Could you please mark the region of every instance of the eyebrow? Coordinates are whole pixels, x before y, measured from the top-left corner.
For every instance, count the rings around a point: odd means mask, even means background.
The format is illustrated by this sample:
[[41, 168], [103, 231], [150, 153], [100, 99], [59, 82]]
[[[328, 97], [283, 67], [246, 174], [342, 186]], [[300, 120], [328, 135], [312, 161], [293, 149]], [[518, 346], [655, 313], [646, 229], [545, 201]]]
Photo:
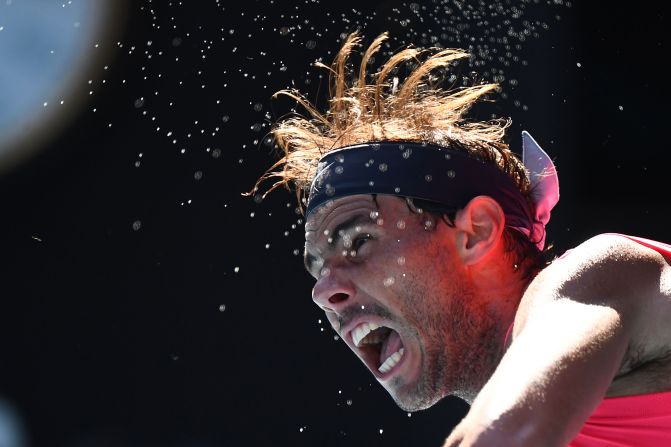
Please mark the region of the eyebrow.
[[[334, 251], [339, 242], [342, 238], [342, 235], [357, 225], [364, 223], [370, 223], [370, 216], [360, 213], [352, 216], [335, 226], [332, 231], [329, 231], [328, 235], [332, 237], [332, 241], [327, 245], [326, 252]], [[304, 264], [307, 271], [311, 274], [314, 263], [318, 260], [315, 256], [306, 251], [304, 259]]]

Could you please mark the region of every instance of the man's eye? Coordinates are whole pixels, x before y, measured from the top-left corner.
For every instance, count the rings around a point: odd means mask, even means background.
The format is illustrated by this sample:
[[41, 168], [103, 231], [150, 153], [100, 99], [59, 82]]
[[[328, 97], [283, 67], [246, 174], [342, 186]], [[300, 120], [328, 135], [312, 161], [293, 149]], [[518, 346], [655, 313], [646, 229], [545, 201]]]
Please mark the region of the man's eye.
[[355, 252], [359, 250], [361, 246], [363, 246], [368, 240], [373, 239], [371, 235], [367, 233], [363, 233], [359, 235], [352, 241], [352, 248]]

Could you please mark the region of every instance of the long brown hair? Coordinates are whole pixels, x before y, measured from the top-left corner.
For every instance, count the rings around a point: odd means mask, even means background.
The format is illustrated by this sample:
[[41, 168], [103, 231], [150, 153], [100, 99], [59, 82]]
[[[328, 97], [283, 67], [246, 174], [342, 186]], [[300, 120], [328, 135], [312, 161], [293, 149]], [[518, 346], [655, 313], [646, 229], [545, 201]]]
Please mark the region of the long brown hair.
[[[458, 61], [468, 58], [470, 54], [458, 49], [429, 49], [407, 48], [390, 56], [377, 73], [369, 74], [367, 65], [388, 37], [386, 33], [377, 37], [363, 53], [356, 77], [349, 61], [355, 49], [361, 44], [361, 37], [353, 32], [346, 39], [330, 67], [320, 63], [315, 64], [329, 71], [329, 106], [324, 114], [296, 89], [278, 91], [274, 96], [286, 96], [296, 101], [307, 112], [307, 116], [297, 114], [286, 117], [275, 124], [270, 132], [283, 154], [257, 181], [253, 189], [247, 195], [257, 194], [260, 185], [270, 179], [277, 179], [261, 198], [280, 186], [290, 190], [294, 184], [300, 209], [305, 203], [305, 198], [316, 173], [319, 159], [326, 153], [345, 146], [377, 141], [400, 141], [425, 142], [466, 151], [473, 157], [495, 165], [512, 178], [524, 196], [529, 199], [530, 184], [524, 165], [504, 141], [505, 132], [511, 123], [510, 119], [499, 118], [488, 121], [468, 121], [465, 116], [473, 104], [498, 88], [498, 84], [490, 83], [446, 89], [439, 87], [450, 69]], [[506, 227], [504, 238], [512, 265], [526, 276], [532, 276], [546, 265], [551, 246], [542, 252], [524, 236]], [[407, 62], [414, 65], [402, 80], [396, 75]], [[427, 206], [427, 211], [437, 217], [447, 212], [439, 207], [434, 210]], [[434, 76], [439, 70], [444, 76]]]
[[[529, 187], [529, 181], [523, 165], [503, 140], [506, 128], [510, 125], [510, 119], [495, 119], [485, 122], [470, 122], [463, 117], [474, 103], [498, 88], [498, 84], [488, 83], [444, 90], [438, 85], [442, 79], [433, 75], [437, 70], [446, 71], [457, 61], [470, 56], [460, 49], [429, 49], [407, 48], [391, 56], [369, 82], [368, 66], [371, 59], [379, 50], [388, 36], [384, 33], [376, 38], [362, 55], [357, 75], [352, 81], [350, 58], [361, 42], [361, 37], [355, 32], [348, 36], [330, 67], [320, 63], [315, 64], [329, 71], [329, 106], [325, 113], [321, 112], [296, 89], [280, 90], [274, 96], [286, 96], [293, 99], [307, 112], [307, 116], [291, 115], [275, 124], [270, 132], [284, 155], [262, 175], [248, 194], [255, 194], [263, 182], [272, 178], [277, 180], [262, 197], [280, 186], [288, 188], [293, 182], [300, 205], [308, 191], [320, 158], [325, 154], [340, 147], [374, 141], [404, 141], [425, 142], [459, 148], [484, 161], [494, 164], [511, 177], [526, 197]], [[407, 62], [415, 63], [414, 67], [402, 81], [394, 74]]]

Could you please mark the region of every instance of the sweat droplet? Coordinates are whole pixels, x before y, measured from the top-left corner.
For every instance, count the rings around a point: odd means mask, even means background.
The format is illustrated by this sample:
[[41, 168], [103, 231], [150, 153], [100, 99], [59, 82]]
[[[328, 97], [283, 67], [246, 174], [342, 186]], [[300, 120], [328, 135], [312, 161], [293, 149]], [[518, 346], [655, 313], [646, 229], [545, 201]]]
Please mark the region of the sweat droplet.
[[396, 280], [392, 277], [387, 277], [383, 282], [383, 283], [385, 287], [389, 287], [393, 285], [395, 281]]
[[401, 256], [397, 258], [397, 263], [400, 265], [404, 265], [405, 263], [405, 257]]
[[396, 225], [398, 229], [405, 229], [406, 225], [405, 221], [403, 220], [399, 220]]

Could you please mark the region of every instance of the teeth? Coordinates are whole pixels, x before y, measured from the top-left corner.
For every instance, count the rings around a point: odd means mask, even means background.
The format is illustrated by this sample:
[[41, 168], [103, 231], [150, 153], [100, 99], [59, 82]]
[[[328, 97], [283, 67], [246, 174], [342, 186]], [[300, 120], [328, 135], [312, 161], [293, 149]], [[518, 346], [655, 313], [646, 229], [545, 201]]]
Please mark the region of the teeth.
[[380, 373], [385, 373], [392, 369], [400, 360], [402, 358], [404, 351], [403, 347], [396, 352], [389, 356], [378, 369]]
[[360, 325], [355, 328], [352, 334], [352, 338], [355, 346], [360, 347], [360, 343], [362, 339], [372, 331], [380, 327], [374, 323], [367, 322]]

